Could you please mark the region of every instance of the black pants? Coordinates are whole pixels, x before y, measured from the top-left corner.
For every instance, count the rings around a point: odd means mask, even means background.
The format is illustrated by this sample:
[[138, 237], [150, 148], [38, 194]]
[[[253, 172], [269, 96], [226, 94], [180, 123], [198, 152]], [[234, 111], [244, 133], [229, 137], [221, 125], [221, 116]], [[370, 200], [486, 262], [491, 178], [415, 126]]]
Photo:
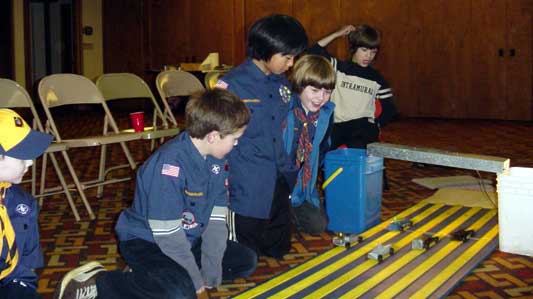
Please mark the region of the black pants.
[[6, 284], [0, 288], [0, 299], [22, 298], [27, 299], [37, 299], [41, 298], [36, 289], [30, 286], [25, 285], [24, 283], [19, 282], [15, 282], [11, 282]]
[[320, 202], [320, 207], [316, 207], [311, 203], [305, 200], [300, 206], [296, 207], [292, 207], [293, 219], [295, 225], [298, 231], [314, 235], [322, 233], [326, 230], [328, 221], [324, 206]]
[[[257, 257], [254, 251], [243, 245], [228, 239], [226, 250], [225, 250], [222, 262], [222, 269], [223, 271], [222, 276], [223, 280], [233, 280], [237, 278], [243, 278], [248, 277], [253, 274], [257, 266]], [[191, 248], [197, 264], [201, 268], [201, 241]]]
[[196, 292], [191, 279], [186, 269], [178, 264], [162, 252], [158, 246], [154, 243], [139, 239], [133, 239], [128, 241], [119, 242], [119, 249], [127, 264], [133, 270], [130, 272], [114, 271], [104, 272], [97, 277], [98, 298], [106, 299], [123, 298], [186, 299], [197, 299]]
[[378, 141], [379, 137], [379, 128], [377, 124], [369, 122], [367, 118], [363, 118], [334, 124], [332, 134], [332, 149], [335, 149], [341, 145], [345, 144], [348, 148], [355, 148], [366, 149], [367, 144]]
[[235, 229], [238, 242], [245, 245], [255, 251], [259, 255], [264, 255], [276, 258], [281, 258], [290, 251], [291, 245], [291, 238], [290, 203], [289, 198], [290, 192], [284, 177], [278, 176], [275, 188], [272, 205], [270, 213], [270, 219], [262, 219], [243, 216], [235, 213]]

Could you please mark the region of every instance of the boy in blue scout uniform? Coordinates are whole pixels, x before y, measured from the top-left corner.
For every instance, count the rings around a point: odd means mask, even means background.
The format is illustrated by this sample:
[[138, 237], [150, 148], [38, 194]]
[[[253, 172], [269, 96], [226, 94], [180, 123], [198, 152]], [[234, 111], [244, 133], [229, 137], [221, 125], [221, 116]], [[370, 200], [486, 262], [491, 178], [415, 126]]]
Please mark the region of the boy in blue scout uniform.
[[134, 201], [131, 207], [121, 212], [116, 226], [120, 251], [131, 271], [124, 272], [120, 271], [107, 272], [99, 270], [97, 265], [75, 269], [64, 278], [56, 293], [56, 298], [75, 298], [76, 293], [90, 293], [101, 298], [195, 298], [207, 288], [218, 287], [223, 279], [231, 279], [251, 275], [256, 267], [257, 257], [253, 251], [242, 245], [228, 240], [226, 223], [227, 205], [227, 172], [225, 156], [236, 145], [250, 118], [250, 113], [245, 104], [232, 93], [218, 88], [192, 96], [186, 107], [187, 130], [162, 146], [138, 169]]
[[323, 57], [315, 55], [306, 55], [298, 59], [291, 73], [290, 81], [296, 94], [291, 110], [288, 114], [284, 131], [284, 137], [285, 147], [291, 158], [300, 170], [298, 174], [298, 179], [291, 195], [292, 211], [297, 229], [310, 234], [317, 234], [326, 230], [327, 218], [324, 208], [324, 203], [320, 200], [316, 184], [319, 171], [323, 162], [324, 153], [329, 150], [331, 141], [330, 137], [333, 120], [333, 113], [335, 105], [328, 101], [335, 86], [336, 74], [328, 60]]
[[39, 241], [38, 218], [38, 205], [36, 200], [27, 192], [18, 186], [29, 167], [33, 164], [33, 160], [42, 154], [48, 147], [53, 139], [51, 135], [32, 130], [22, 118], [15, 112], [9, 109], [0, 109], [0, 298], [40, 298], [37, 292], [37, 276], [34, 270], [43, 266], [43, 258]]
[[295, 183], [297, 169], [283, 148], [282, 133], [282, 124], [287, 114], [292, 97], [288, 81], [283, 75], [293, 64], [294, 57], [307, 48], [307, 37], [304, 29], [296, 19], [283, 15], [272, 15], [262, 18], [253, 24], [248, 34], [247, 58], [243, 63], [229, 72], [215, 84], [220, 88], [226, 88], [236, 93], [247, 105], [252, 113], [252, 118], [239, 143], [229, 155], [230, 207], [233, 213], [230, 228], [230, 238], [253, 249], [258, 253], [280, 258], [290, 250], [290, 211], [289, 194]]

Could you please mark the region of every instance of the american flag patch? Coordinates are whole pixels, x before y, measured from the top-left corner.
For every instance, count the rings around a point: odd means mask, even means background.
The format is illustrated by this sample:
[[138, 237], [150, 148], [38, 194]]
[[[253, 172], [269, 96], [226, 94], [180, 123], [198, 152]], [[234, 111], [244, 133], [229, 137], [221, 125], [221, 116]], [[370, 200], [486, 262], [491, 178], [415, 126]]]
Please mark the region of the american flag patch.
[[162, 170], [160, 174], [165, 175], [173, 177], [178, 177], [180, 168], [177, 166], [172, 165], [168, 164], [163, 164]]
[[229, 85], [225, 82], [221, 80], [218, 80], [214, 87], [216, 88], [227, 89]]

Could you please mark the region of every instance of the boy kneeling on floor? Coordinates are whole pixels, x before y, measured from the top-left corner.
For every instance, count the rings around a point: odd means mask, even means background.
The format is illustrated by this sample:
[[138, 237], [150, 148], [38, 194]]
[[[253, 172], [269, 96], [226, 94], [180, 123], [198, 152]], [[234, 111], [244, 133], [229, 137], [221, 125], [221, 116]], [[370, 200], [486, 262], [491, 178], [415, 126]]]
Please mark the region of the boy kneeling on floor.
[[95, 261], [73, 270], [67, 274], [57, 288], [55, 298], [175, 298], [195, 298], [209, 288], [220, 286], [222, 280], [249, 276], [255, 271], [257, 260], [255, 252], [238, 243], [227, 240], [226, 216], [228, 201], [226, 155], [238, 142], [250, 119], [250, 112], [244, 103], [228, 90], [212, 89], [192, 96], [186, 107], [186, 131], [163, 145], [140, 167], [137, 173], [135, 194], [132, 206], [121, 213], [116, 226], [120, 251], [131, 271], [104, 271], [104, 267]]

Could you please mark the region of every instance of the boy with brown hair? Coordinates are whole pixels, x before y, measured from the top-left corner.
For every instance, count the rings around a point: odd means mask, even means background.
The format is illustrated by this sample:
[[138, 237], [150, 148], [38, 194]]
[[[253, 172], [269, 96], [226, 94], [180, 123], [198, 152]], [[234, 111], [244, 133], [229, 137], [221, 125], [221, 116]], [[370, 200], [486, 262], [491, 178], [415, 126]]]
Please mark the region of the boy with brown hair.
[[227, 239], [226, 215], [228, 202], [227, 193], [227, 172], [225, 156], [238, 142], [250, 119], [250, 112], [244, 103], [232, 93], [219, 89], [213, 89], [192, 96], [186, 107], [186, 132], [167, 142], [151, 155], [138, 170], [134, 201], [131, 207], [122, 212], [116, 225], [120, 251], [131, 271], [123, 272], [119, 271], [105, 272], [98, 263], [88, 267], [83, 266], [70, 272], [58, 287], [56, 298], [80, 298], [75, 295], [82, 293], [101, 298], [195, 298], [207, 288], [218, 287], [223, 279], [251, 276], [256, 267], [257, 257], [253, 251], [244, 246]]
[[331, 142], [330, 138], [333, 119], [334, 104], [329, 102], [332, 91], [335, 86], [336, 74], [328, 60], [318, 55], [305, 55], [298, 59], [289, 78], [293, 89], [296, 93], [294, 101], [286, 119], [286, 125], [284, 129], [284, 137], [285, 147], [289, 155], [299, 169], [298, 179], [291, 195], [293, 219], [298, 230], [312, 234], [317, 234], [326, 230], [327, 218], [324, 207], [324, 203], [320, 198], [317, 188], [317, 181], [325, 153], [330, 149]]
[[[381, 42], [381, 34], [375, 29], [367, 25], [346, 25], [339, 30], [321, 39], [309, 49], [307, 53], [323, 55], [330, 60], [337, 73], [337, 81], [335, 89], [332, 95], [332, 102], [336, 104], [334, 126], [332, 137], [333, 149], [344, 144], [352, 148], [366, 148], [367, 144], [378, 141], [380, 128], [392, 120], [396, 113], [392, 91], [388, 83], [379, 72], [371, 66], [379, 50]], [[327, 53], [326, 46], [337, 38], [348, 36], [351, 60], [341, 61]]]

